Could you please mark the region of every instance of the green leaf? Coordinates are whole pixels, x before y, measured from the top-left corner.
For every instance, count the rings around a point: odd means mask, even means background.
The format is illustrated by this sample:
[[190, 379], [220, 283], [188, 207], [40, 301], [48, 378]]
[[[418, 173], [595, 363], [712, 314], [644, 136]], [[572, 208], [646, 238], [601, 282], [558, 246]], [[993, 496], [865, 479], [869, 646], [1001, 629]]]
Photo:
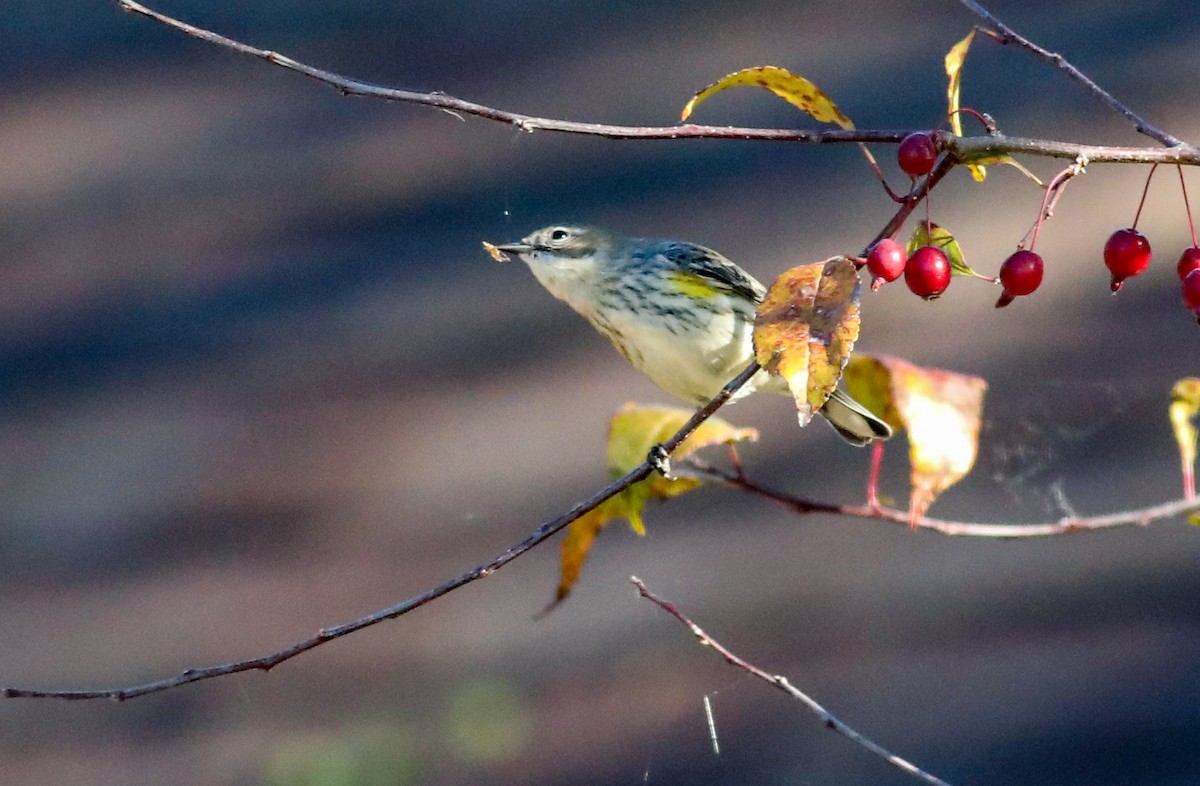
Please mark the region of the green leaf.
[[909, 256], [917, 249], [923, 246], [930, 245], [939, 249], [946, 254], [951, 267], [952, 275], [963, 275], [975, 277], [994, 283], [996, 279], [978, 273], [968, 266], [965, 262], [962, 250], [955, 238], [947, 229], [932, 222], [921, 220], [915, 227], [906, 249]]

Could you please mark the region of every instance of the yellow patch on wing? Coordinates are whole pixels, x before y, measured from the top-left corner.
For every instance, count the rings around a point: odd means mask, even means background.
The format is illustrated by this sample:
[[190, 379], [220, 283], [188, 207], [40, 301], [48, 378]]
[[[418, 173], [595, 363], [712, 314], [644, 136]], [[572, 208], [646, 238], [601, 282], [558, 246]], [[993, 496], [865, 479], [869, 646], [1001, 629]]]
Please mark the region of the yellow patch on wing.
[[709, 298], [719, 293], [719, 289], [710, 281], [701, 276], [691, 273], [677, 271], [669, 273], [669, 277], [681, 293], [688, 296], [698, 298]]

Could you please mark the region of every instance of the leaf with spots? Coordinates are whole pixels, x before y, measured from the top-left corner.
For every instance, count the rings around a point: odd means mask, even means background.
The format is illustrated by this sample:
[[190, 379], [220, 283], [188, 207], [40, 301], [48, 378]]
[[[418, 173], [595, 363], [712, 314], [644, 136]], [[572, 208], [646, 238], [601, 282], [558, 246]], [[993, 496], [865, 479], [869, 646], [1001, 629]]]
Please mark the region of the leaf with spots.
[[853, 123], [824, 92], [806, 78], [793, 74], [784, 68], [773, 66], [760, 66], [744, 69], [730, 74], [701, 90], [686, 104], [682, 112], [681, 120], [686, 121], [698, 104], [717, 93], [733, 86], [757, 86], [768, 90], [797, 107], [820, 122], [836, 124], [847, 130], [855, 129]]
[[[577, 580], [596, 535], [611, 521], [626, 518], [637, 535], [645, 535], [642, 512], [651, 499], [665, 499], [685, 493], [700, 486], [703, 482], [694, 478], [669, 479], [656, 474], [633, 485], [570, 524], [562, 547], [560, 580], [552, 607], [566, 598]], [[612, 479], [620, 478], [640, 465], [652, 448], [674, 435], [695, 413], [691, 409], [650, 407], [628, 404], [611, 418], [608, 437], [607, 464]], [[704, 447], [757, 439], [758, 433], [752, 428], [737, 428], [719, 417], [712, 417], [700, 425], [671, 455], [678, 461]]]
[[757, 362], [772, 375], [783, 377], [796, 401], [800, 426], [806, 425], [824, 404], [837, 385], [859, 333], [860, 321], [859, 297], [860, 289], [857, 267], [849, 257], [837, 256], [822, 262], [798, 266], [783, 273], [773, 284], [758, 309], [754, 329], [754, 344]]
[[920, 367], [899, 358], [859, 354], [850, 361], [845, 374], [847, 392], [873, 412], [877, 412], [895, 429], [905, 428], [909, 439], [912, 489], [909, 511], [910, 522], [914, 527], [937, 496], [966, 475], [976, 460], [984, 394], [988, 385], [983, 379], [944, 370]]

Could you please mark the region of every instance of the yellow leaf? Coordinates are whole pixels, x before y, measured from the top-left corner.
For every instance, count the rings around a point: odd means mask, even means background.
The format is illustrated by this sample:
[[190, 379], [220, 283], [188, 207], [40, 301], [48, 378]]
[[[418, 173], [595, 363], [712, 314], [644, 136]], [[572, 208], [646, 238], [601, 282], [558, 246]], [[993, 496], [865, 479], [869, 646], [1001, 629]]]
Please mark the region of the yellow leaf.
[[[576, 581], [597, 533], [611, 521], [624, 518], [639, 535], [645, 535], [642, 511], [649, 500], [667, 498], [687, 492], [701, 485], [701, 481], [694, 478], [669, 479], [657, 474], [631, 486], [570, 524], [562, 546], [561, 574], [555, 603], [565, 599]], [[614, 479], [621, 477], [640, 465], [652, 448], [673, 436], [693, 414], [693, 410], [674, 408], [648, 407], [628, 404], [610, 419], [607, 462], [610, 473]], [[679, 461], [703, 447], [757, 439], [758, 433], [752, 428], [737, 428], [721, 418], [712, 417], [700, 425], [671, 455]]]
[[[970, 166], [974, 166], [982, 171], [985, 165], [999, 164], [1011, 166], [1015, 168], [1040, 187], [1046, 186], [1036, 175], [1008, 154], [984, 154], [977, 157], [971, 157], [964, 160]], [[977, 181], [983, 179], [976, 176]]]
[[686, 121], [696, 106], [716, 93], [734, 86], [758, 86], [766, 89], [797, 107], [820, 122], [834, 123], [847, 130], [855, 128], [853, 122], [841, 112], [831, 99], [815, 85], [805, 78], [791, 73], [783, 68], [772, 66], [761, 66], [741, 70], [726, 76], [695, 94], [682, 111], [681, 120]]
[[949, 230], [933, 222], [922, 220], [917, 223], [910, 238], [906, 249], [909, 256], [917, 249], [926, 245], [931, 245], [940, 249], [947, 255], [951, 269], [951, 275], [968, 275], [992, 282], [996, 280], [978, 273], [966, 264], [960, 245]]
[[1200, 378], [1183, 378], [1176, 382], [1172, 389], [1168, 413], [1180, 452], [1185, 496], [1190, 499], [1195, 496], [1194, 469], [1197, 453], [1197, 429], [1194, 422], [1200, 410]]
[[847, 364], [844, 374], [844, 379], [847, 393], [866, 408], [880, 417], [896, 432], [903, 430], [905, 423], [896, 408], [891, 386], [891, 376], [887, 357], [878, 358], [860, 353], [855, 353]]
[[[962, 70], [967, 53], [973, 41], [976, 32], [973, 28], [970, 33], [952, 47], [945, 57], [944, 62], [945, 70], [948, 77], [947, 97], [948, 101], [948, 116], [951, 129], [956, 136], [962, 136], [962, 127], [961, 114], [959, 113]], [[986, 171], [983, 166], [976, 164], [967, 164], [975, 180], [981, 182], [986, 178]]]
[[857, 267], [848, 257], [838, 256], [822, 262], [798, 266], [786, 271], [774, 282], [757, 311], [754, 332], [754, 343], [757, 362], [770, 373], [785, 379], [796, 401], [800, 425], [805, 426], [823, 405], [837, 385], [859, 333], [860, 321], [859, 297], [860, 291]]
[[[948, 77], [947, 97], [949, 122], [952, 132], [957, 136], [963, 136], [960, 108], [960, 99], [962, 70], [967, 53], [973, 41], [976, 32], [974, 28], [970, 33], [952, 47], [944, 58], [945, 71]], [[964, 161], [976, 182], [983, 182], [986, 177], [985, 164], [1001, 164], [1013, 166], [1039, 185], [1043, 186], [1042, 181], [1008, 154], [987, 155]]]
[[896, 357], [856, 355], [845, 370], [847, 393], [878, 413], [894, 428], [904, 427], [908, 434], [912, 472], [912, 490], [909, 513], [911, 523], [919, 520], [939, 494], [970, 472], [976, 457], [986, 383], [983, 379], [938, 369], [922, 368]]
[[962, 136], [962, 123], [959, 112], [960, 104], [961, 76], [965, 58], [973, 41], [976, 32], [973, 28], [970, 33], [954, 45], [945, 56], [944, 61], [945, 70], [948, 77], [948, 117], [951, 129], [956, 136]]

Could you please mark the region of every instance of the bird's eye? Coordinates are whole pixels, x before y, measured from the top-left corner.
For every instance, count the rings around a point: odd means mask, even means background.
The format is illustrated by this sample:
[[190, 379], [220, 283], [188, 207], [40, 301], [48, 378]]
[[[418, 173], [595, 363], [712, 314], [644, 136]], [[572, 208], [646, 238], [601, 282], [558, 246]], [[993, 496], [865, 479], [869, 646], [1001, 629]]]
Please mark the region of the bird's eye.
[[550, 239], [555, 242], [562, 242], [570, 237], [570, 233], [567, 229], [561, 228], [555, 228], [550, 234]]

